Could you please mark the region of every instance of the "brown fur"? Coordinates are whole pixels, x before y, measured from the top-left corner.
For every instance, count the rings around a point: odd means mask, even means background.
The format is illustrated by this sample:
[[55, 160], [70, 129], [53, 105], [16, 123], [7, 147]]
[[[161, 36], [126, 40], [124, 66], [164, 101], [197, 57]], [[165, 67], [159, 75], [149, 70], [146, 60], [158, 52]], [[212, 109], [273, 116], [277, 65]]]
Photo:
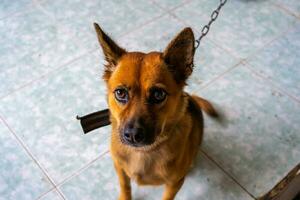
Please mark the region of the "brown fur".
[[[217, 117], [217, 113], [209, 102], [197, 96], [191, 96], [183, 91], [187, 78], [192, 72], [193, 66], [194, 44], [194, 36], [191, 28], [186, 28], [175, 37], [170, 43], [164, 52], [152, 52], [148, 53], [134, 52], [128, 52], [119, 46], [103, 32], [96, 23], [95, 26], [99, 41], [104, 53], [107, 63], [103, 77], [107, 84], [108, 95], [107, 96], [111, 116], [112, 130], [110, 150], [119, 179], [121, 190], [119, 200], [127, 200], [131, 199], [131, 193], [130, 180], [134, 180], [141, 185], [165, 185], [165, 191], [163, 195], [164, 200], [172, 200], [184, 182], [184, 178], [188, 172], [195, 157], [202, 139], [203, 131], [203, 119], [201, 109], [213, 117]], [[122, 127], [131, 120], [136, 118], [143, 119], [144, 123], [152, 127], [151, 135], [154, 139], [151, 144], [135, 147], [125, 144], [121, 139]], [[147, 101], [149, 97], [149, 91], [154, 87], [163, 88], [167, 93], [166, 99], [162, 102], [158, 104], [152, 104]], [[116, 100], [114, 90], [120, 86], [128, 87], [129, 101], [125, 104], [121, 104]]]

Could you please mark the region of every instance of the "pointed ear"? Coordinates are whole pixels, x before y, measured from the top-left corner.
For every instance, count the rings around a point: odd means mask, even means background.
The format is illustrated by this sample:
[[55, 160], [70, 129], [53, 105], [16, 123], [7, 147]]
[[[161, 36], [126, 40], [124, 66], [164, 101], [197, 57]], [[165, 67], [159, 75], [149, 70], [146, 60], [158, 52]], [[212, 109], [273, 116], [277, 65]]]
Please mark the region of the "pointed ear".
[[172, 72], [177, 83], [182, 83], [184, 84], [186, 80], [192, 72], [193, 68], [194, 46], [195, 40], [193, 32], [191, 28], [187, 27], [180, 32], [169, 44], [163, 53], [163, 58], [169, 69]]
[[104, 79], [108, 80], [109, 77], [116, 67], [119, 60], [124, 53], [126, 53], [125, 49], [124, 49], [120, 47], [103, 31], [97, 23], [94, 23], [95, 31], [96, 29], [97, 36], [99, 43], [102, 48], [107, 64], [105, 65], [105, 69], [104, 76], [103, 74]]

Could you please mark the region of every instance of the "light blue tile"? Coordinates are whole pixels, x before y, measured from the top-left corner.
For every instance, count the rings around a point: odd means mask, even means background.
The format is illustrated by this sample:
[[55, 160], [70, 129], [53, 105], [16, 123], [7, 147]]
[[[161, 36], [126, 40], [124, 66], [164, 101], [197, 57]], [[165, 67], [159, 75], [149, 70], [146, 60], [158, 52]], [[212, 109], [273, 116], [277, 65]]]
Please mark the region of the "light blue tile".
[[3, 17], [8, 17], [9, 15], [24, 11], [32, 6], [32, 1], [28, 0], [20, 0], [16, 1], [6, 0], [1, 0], [0, 7], [0, 19], [5, 18]]
[[188, 86], [187, 88], [189, 92], [196, 92], [200, 90], [204, 86], [210, 82], [215, 79], [226, 71], [235, 66], [239, 61], [239, 60], [224, 50], [220, 48], [213, 43], [208, 40], [202, 42], [198, 49], [196, 50], [194, 60], [194, 64], [195, 64], [193, 72], [188, 82]]
[[2, 120], [0, 120], [0, 158], [0, 200], [8, 200], [19, 199], [30, 200], [36, 198], [44, 192], [46, 192], [51, 186], [47, 179], [42, 172], [35, 163], [31, 159], [13, 136], [11, 132], [7, 128]]
[[[23, 13], [1, 20], [0, 23], [1, 30], [6, 30], [1, 32], [1, 37], [0, 42], [6, 44], [6, 43], [15, 45], [17, 47], [33, 51], [39, 49], [35, 47], [40, 47], [44, 45], [47, 41], [51, 41], [53, 38], [53, 34], [51, 35], [51, 31], [53, 32], [53, 19], [50, 18], [44, 13], [35, 8], [36, 9], [31, 9]], [[35, 50], [31, 50], [32, 47]], [[47, 29], [49, 30], [44, 30]]]
[[94, 163], [86, 170], [77, 176], [73, 178], [61, 186], [60, 188], [64, 195], [69, 199], [87, 199], [91, 200], [96, 199], [101, 199], [105, 200], [116, 199], [117, 195], [118, 187], [117, 180], [112, 163], [110, 157], [106, 154], [104, 157], [98, 160]]
[[37, 82], [33, 85], [5, 98], [0, 101], [0, 113], [4, 115], [8, 122], [19, 136], [23, 139], [56, 182], [60, 182], [65, 178], [107, 149], [107, 138], [110, 127], [102, 128], [84, 136], [79, 123], [75, 118], [77, 114], [82, 115], [97, 111], [106, 107], [105, 92], [104, 82], [101, 79], [102, 69], [99, 67], [102, 59], [99, 59], [92, 54], [72, 63], [66, 68], [51, 75], [47, 78]]
[[273, 2], [282, 7], [290, 11], [294, 14], [298, 16], [299, 18], [300, 16], [300, 2], [297, 0], [287, 0], [289, 1], [283, 0], [272, 0]]
[[163, 51], [171, 40], [186, 26], [179, 22], [169, 15], [165, 15], [160, 18], [135, 31], [132, 32], [118, 40], [120, 45], [129, 51], [140, 51], [144, 52], [157, 51]]
[[20, 59], [26, 55], [30, 55], [33, 53], [38, 51], [47, 42], [53, 40], [53, 34], [48, 30], [44, 30], [48, 27], [53, 28], [53, 26], [51, 26], [52, 20], [49, 20], [47, 16], [41, 12], [35, 9], [28, 10], [24, 13], [1, 20], [0, 21], [0, 29], [4, 31], [0, 31], [0, 40], [1, 44], [0, 49], [0, 70], [8, 69], [16, 65]]
[[[188, 176], [182, 188], [178, 194], [177, 199], [182, 199], [191, 200], [195, 199], [204, 200], [213, 200], [217, 199], [230, 200], [241, 199], [246, 200], [251, 199], [242, 189], [229, 178], [216, 166], [202, 154], [199, 154], [193, 171]], [[119, 187], [118, 182], [110, 156], [107, 154], [92, 164], [89, 168], [60, 187], [66, 197], [70, 199], [101, 199], [105, 200], [116, 199], [118, 196]], [[143, 187], [139, 187], [133, 182], [133, 199], [148, 199], [153, 200], [162, 198], [163, 187], [153, 187], [149, 186]]]
[[38, 199], [41, 200], [63, 200], [63, 199], [58, 193], [56, 190], [54, 190], [50, 192]]
[[153, 0], [162, 7], [167, 10], [170, 10], [185, 3], [189, 1], [190, 0]]
[[267, 46], [253, 57], [249, 61], [255, 71], [266, 77], [272, 81], [272, 83], [281, 88], [285, 91], [289, 93], [300, 100], [300, 87], [298, 83], [300, 82], [300, 59], [299, 61], [300, 53], [300, 42], [299, 38], [300, 32], [300, 24], [298, 24], [297, 28], [293, 30], [289, 33], [273, 42], [273, 43]]
[[86, 1], [83, 3], [80, 1], [73, 1], [70, 0], [66, 1], [48, 1], [43, 4], [44, 8], [64, 27], [68, 28], [77, 39], [79, 41], [85, 46], [90, 49], [96, 48], [99, 46], [97, 41], [93, 23], [96, 22], [110, 35], [117, 37], [140, 26], [144, 23], [161, 14], [162, 10], [149, 1], [128, 0], [122, 1], [118, 0], [108, 1]]
[[[223, 8], [217, 20], [211, 27], [210, 32], [204, 40], [208, 38], [223, 47], [229, 50], [238, 57], [243, 58], [247, 57], [272, 40], [284, 31], [294, 25], [296, 21], [296, 18], [287, 14], [275, 6], [270, 5], [270, 1], [247, 1], [233, 0], [228, 2]], [[215, 0], [210, 1], [204, 0], [195, 0], [174, 11], [177, 16], [192, 26], [200, 31], [204, 25], [208, 23], [212, 11], [217, 8], [219, 1]]]
[[0, 71], [1, 73], [0, 78], [1, 82], [0, 91], [0, 97], [4, 96], [11, 92], [36, 79], [48, 72], [65, 64], [76, 57], [84, 53], [85, 49], [79, 48], [72, 39], [65, 29], [57, 28], [52, 20], [42, 12], [34, 9], [25, 13], [2, 20], [0, 23], [1, 30], [6, 30], [0, 32], [1, 40], [0, 54]]
[[287, 173], [299, 162], [300, 154], [300, 137], [299, 133], [300, 117], [300, 110], [299, 103], [295, 102], [288, 97], [283, 95], [255, 76], [244, 66], [239, 66], [230, 73], [226, 75], [198, 93], [218, 105], [218, 110], [226, 116], [223, 125], [206, 117], [205, 116], [206, 125], [203, 145], [203, 149], [217, 161], [245, 187], [250, 192], [257, 197], [263, 194], [272, 188]]

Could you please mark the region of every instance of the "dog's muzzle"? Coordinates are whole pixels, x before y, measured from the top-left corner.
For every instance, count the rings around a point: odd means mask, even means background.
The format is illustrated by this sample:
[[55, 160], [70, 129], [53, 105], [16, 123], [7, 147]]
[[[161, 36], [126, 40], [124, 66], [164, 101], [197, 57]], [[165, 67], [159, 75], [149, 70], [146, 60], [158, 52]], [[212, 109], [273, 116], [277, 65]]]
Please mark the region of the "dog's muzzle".
[[121, 141], [126, 144], [131, 145], [129, 146], [139, 147], [151, 144], [153, 141], [153, 132], [151, 128], [146, 128], [146, 126], [138, 120], [133, 120], [127, 123], [126, 123], [122, 130], [120, 132]]

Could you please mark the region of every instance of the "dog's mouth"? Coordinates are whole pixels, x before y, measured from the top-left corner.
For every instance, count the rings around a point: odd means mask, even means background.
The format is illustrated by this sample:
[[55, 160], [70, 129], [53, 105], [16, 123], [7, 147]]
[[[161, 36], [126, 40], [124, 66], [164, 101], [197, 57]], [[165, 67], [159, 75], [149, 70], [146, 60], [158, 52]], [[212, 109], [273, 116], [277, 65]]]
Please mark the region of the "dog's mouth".
[[125, 141], [121, 138], [121, 141], [123, 144], [135, 149], [136, 151], [147, 152], [154, 151], [152, 150], [156, 149], [166, 141], [168, 140], [168, 137], [165, 135], [161, 136], [158, 136], [155, 140], [154, 142], [147, 144], [131, 144]]
[[153, 143], [133, 143], [126, 140], [121, 136], [120, 135], [120, 139], [123, 144], [126, 145], [136, 148], [139, 148], [148, 146], [152, 144]]

